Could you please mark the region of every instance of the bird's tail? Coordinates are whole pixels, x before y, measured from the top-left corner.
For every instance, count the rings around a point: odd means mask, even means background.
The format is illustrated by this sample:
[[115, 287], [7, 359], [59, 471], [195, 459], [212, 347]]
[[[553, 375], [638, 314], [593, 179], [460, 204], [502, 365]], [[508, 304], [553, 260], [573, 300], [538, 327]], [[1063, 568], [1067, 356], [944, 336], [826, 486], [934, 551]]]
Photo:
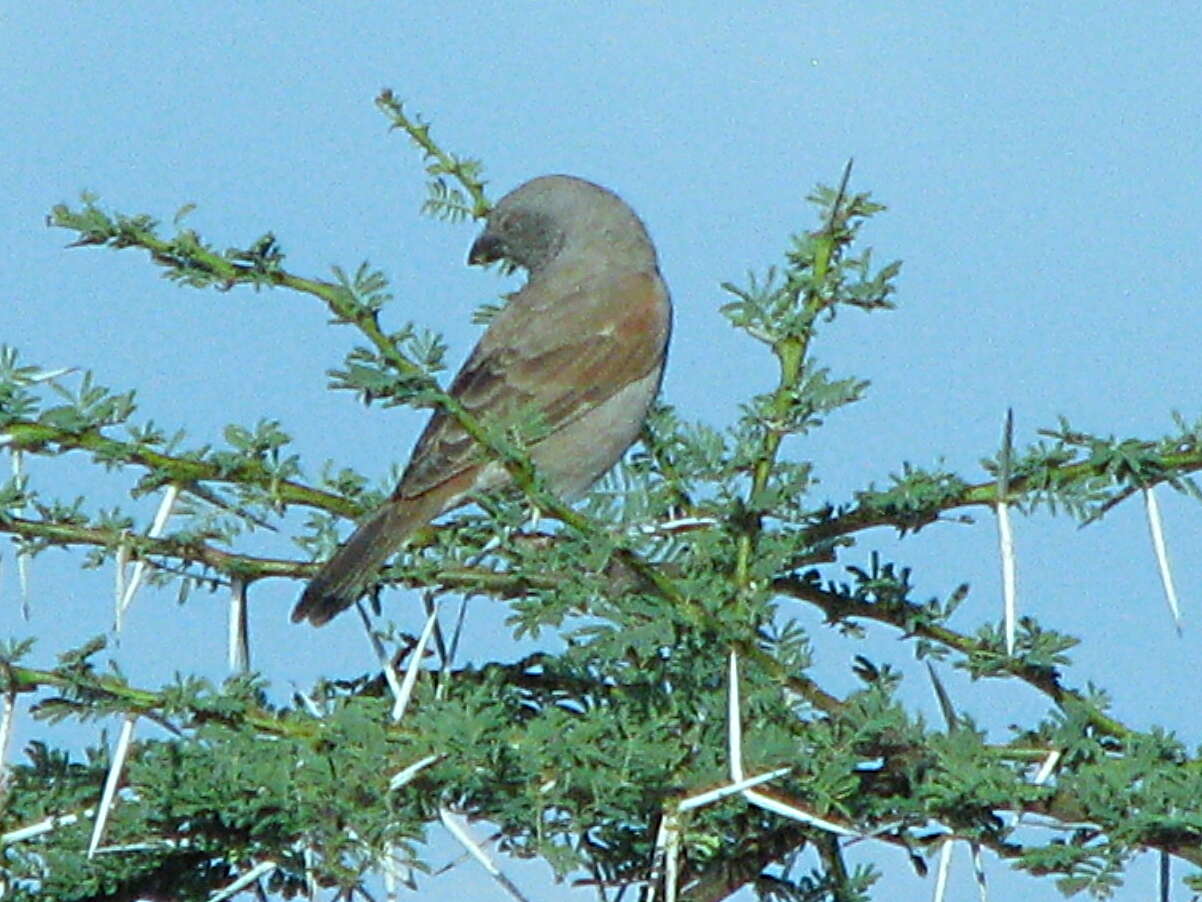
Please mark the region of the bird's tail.
[[364, 593], [387, 558], [399, 548], [409, 536], [437, 514], [437, 509], [432, 511], [419, 499], [394, 499], [385, 503], [364, 521], [309, 583], [291, 615], [292, 622], [308, 620], [315, 626], [322, 625], [353, 604]]

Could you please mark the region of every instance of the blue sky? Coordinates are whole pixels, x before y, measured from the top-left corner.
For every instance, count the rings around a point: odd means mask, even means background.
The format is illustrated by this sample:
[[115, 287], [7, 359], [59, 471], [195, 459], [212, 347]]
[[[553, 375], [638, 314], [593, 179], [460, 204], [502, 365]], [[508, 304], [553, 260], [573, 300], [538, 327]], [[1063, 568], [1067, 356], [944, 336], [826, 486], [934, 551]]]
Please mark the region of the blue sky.
[[[841, 317], [822, 337], [816, 355], [835, 372], [871, 379], [870, 397], [790, 449], [815, 460], [832, 501], [912, 463], [944, 463], [972, 479], [998, 443], [1003, 412], [1012, 406], [1020, 445], [1062, 413], [1081, 429], [1153, 438], [1171, 429], [1170, 411], [1202, 417], [1198, 338], [1202, 333], [1202, 104], [1198, 73], [1202, 12], [1187, 3], [1124, 4], [754, 3], [481, 4], [452, 1], [435, 5], [353, 2], [326, 5], [212, 2], [184, 15], [166, 4], [9, 3], [0, 13], [0, 228], [7, 248], [0, 337], [38, 365], [89, 367], [105, 385], [138, 389], [141, 417], [217, 442], [226, 423], [279, 418], [311, 471], [329, 457], [383, 479], [407, 454], [422, 420], [416, 413], [364, 409], [324, 385], [353, 339], [312, 300], [279, 292], [195, 292], [167, 284], [140, 254], [63, 249], [68, 235], [43, 227], [48, 208], [91, 189], [110, 207], [167, 220], [186, 202], [199, 205], [187, 223], [221, 248], [275, 232], [294, 272], [321, 277], [368, 259], [393, 279], [393, 323], [411, 318], [445, 332], [456, 366], [479, 334], [470, 312], [509, 285], [463, 264], [474, 230], [419, 218], [424, 178], [417, 155], [374, 109], [371, 98], [386, 85], [428, 117], [445, 147], [484, 159], [493, 198], [533, 175], [563, 171], [599, 181], [627, 198], [651, 228], [676, 305], [676, 332], [663, 394], [686, 418], [727, 423], [741, 398], [771, 384], [771, 360], [719, 316], [720, 285], [778, 261], [789, 233], [814, 225], [803, 196], [855, 157], [853, 184], [891, 207], [865, 233], [881, 260], [904, 259], [895, 314]], [[1196, 504], [1161, 492], [1188, 627], [1179, 640], [1165, 614], [1141, 508], [1133, 503], [1086, 530], [1042, 515], [1016, 523], [1021, 604], [1053, 627], [1081, 635], [1072, 684], [1095, 680], [1113, 691], [1118, 715], [1137, 728], [1160, 722], [1196, 745], [1202, 692], [1194, 673], [1202, 532]], [[140, 598], [116, 657], [131, 676], [153, 685], [177, 670], [222, 673], [223, 600], [200, 596], [183, 608], [149, 592]], [[32, 623], [19, 622], [11, 551], [0, 566], [3, 633], [39, 636], [41, 660], [107, 627], [111, 574], [79, 574], [62, 553], [35, 561]], [[285, 624], [296, 585], [256, 586], [252, 624], [255, 664], [281, 688], [320, 672], [370, 669], [369, 652], [351, 617], [317, 633]], [[939, 525], [901, 543], [874, 536], [851, 559], [879, 546], [913, 565], [922, 590], [943, 596], [965, 578], [975, 587], [959, 625], [997, 616], [998, 577], [993, 522], [981, 517], [975, 527]], [[955, 698], [987, 722], [1003, 726], [1043, 709], [1039, 698], [1000, 686], [973, 686], [947, 673]], [[68, 460], [34, 465], [45, 480], [150, 514], [155, 500], [122, 501], [120, 481]], [[812, 622], [823, 675], [843, 687], [856, 649]], [[892, 898], [927, 898], [931, 888], [884, 851]], [[470, 864], [427, 884], [424, 899], [489, 886]], [[1142, 861], [1119, 899], [1147, 898], [1153, 868]], [[990, 865], [995, 894], [1035, 884]], [[494, 605], [474, 614], [480, 644], [505, 614]], [[883, 633], [873, 651], [904, 664], [908, 650]], [[549, 895], [538, 868], [521, 870], [535, 898]], [[925, 684], [915, 680], [914, 703], [937, 716]]]

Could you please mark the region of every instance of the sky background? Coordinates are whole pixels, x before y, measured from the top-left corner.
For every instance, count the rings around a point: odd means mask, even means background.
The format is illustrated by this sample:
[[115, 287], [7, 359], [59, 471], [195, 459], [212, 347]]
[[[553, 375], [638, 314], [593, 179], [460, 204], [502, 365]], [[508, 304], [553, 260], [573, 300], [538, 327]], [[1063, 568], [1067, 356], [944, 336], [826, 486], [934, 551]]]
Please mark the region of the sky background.
[[[218, 247], [243, 246], [273, 230], [296, 273], [320, 278], [368, 260], [392, 278], [391, 326], [410, 319], [444, 332], [455, 368], [478, 337], [471, 311], [514, 285], [463, 263], [476, 228], [420, 218], [425, 179], [418, 155], [371, 103], [385, 85], [427, 117], [444, 148], [483, 159], [493, 199], [531, 176], [560, 171], [599, 181], [628, 199], [650, 227], [677, 310], [664, 398], [686, 419], [728, 424], [742, 399], [773, 384], [772, 359], [719, 315], [721, 284], [780, 261], [789, 234], [816, 224], [803, 196], [856, 159], [852, 185], [890, 206], [863, 233], [881, 261], [904, 259], [895, 313], [842, 316], [820, 336], [816, 357], [837, 374], [871, 379], [870, 395], [789, 450], [817, 462], [822, 496], [836, 502], [910, 463], [947, 466], [975, 482], [998, 445], [1003, 412], [1013, 407], [1019, 446], [1064, 415], [1080, 429], [1153, 439], [1172, 429], [1171, 411], [1202, 417], [1198, 338], [1202, 333], [1202, 12], [1194, 4], [862, 3], [479, 3], [209, 3], [184, 15], [170, 4], [49, 2], [0, 6], [0, 237], [7, 249], [0, 306], [0, 338], [31, 364], [90, 368], [103, 385], [138, 391], [139, 419], [187, 430], [193, 443], [219, 442], [225, 424], [280, 419], [311, 475], [329, 458], [383, 480], [407, 455], [423, 417], [406, 411], [366, 409], [325, 383], [355, 338], [314, 299], [279, 291], [199, 292], [165, 283], [142, 253], [64, 248], [71, 236], [43, 225], [50, 207], [93, 190], [108, 208], [170, 220], [184, 203], [198, 205], [186, 223]], [[1196, 504], [1163, 489], [1160, 495], [1187, 627], [1179, 639], [1166, 615], [1141, 505], [1131, 502], [1087, 529], [1042, 515], [1016, 521], [1021, 609], [1082, 638], [1067, 682], [1108, 687], [1117, 716], [1138, 729], [1161, 723], [1197, 746], [1202, 684], [1197, 678], [1202, 521]], [[0, 636], [38, 636], [37, 665], [110, 624], [112, 572], [79, 574], [76, 556], [48, 552], [33, 562], [30, 621], [23, 623], [11, 550], [0, 560]], [[224, 673], [224, 597], [199, 595], [181, 609], [169, 594], [141, 594], [113, 656], [139, 685], [159, 685], [177, 672]], [[298, 585], [281, 581], [257, 584], [252, 595], [252, 661], [282, 694], [322, 673], [354, 674], [375, 667], [358, 623], [346, 616], [320, 632], [286, 624]], [[846, 561], [860, 564], [878, 547], [912, 565], [921, 593], [945, 596], [964, 579], [974, 590], [955, 624], [966, 631], [1000, 611], [995, 525], [986, 515], [971, 527], [938, 524], [899, 544], [886, 533], [865, 538]], [[158, 498], [129, 502], [127, 480], [97, 472], [80, 457], [29, 466], [44, 491], [152, 514]], [[944, 669], [954, 699], [984, 722], [1001, 728], [1045, 709], [1032, 691], [971, 683]], [[805, 610], [796, 613], [814, 628], [819, 675], [837, 689], [851, 689], [850, 658], [857, 651]], [[419, 898], [500, 898], [500, 891], [472, 863], [423, 882]], [[929, 899], [933, 880], [914, 877], [895, 849], [868, 850], [888, 874], [879, 898]], [[929, 688], [894, 634], [873, 631], [872, 653], [914, 674], [907, 698], [937, 720]], [[480, 602], [468, 623], [476, 659], [511, 652], [493, 644], [504, 607]], [[551, 887], [541, 864], [511, 865], [531, 899], [595, 897]], [[1056, 891], [988, 861], [993, 896]], [[1154, 861], [1145, 855], [1116, 899], [1146, 899], [1153, 890]], [[396, 594], [389, 613], [416, 630], [417, 601]], [[959, 898], [975, 896], [964, 852], [955, 865]], [[47, 728], [23, 717], [11, 755]], [[287, 551], [286, 538], [252, 536], [244, 549]], [[434, 835], [449, 860], [456, 847]]]

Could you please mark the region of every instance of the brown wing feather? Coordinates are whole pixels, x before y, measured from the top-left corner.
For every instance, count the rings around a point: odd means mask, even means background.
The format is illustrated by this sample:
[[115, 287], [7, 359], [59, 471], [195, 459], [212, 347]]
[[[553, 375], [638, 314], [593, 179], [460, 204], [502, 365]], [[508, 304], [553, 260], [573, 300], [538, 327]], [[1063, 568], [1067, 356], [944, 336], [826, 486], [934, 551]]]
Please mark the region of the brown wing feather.
[[[623, 387], [649, 373], [660, 361], [670, 325], [666, 291], [657, 273], [642, 272], [575, 283], [569, 292], [558, 291], [554, 280], [531, 284], [511, 297], [451, 384], [450, 391], [468, 410], [485, 422], [504, 421], [527, 409], [540, 410], [544, 424], [553, 432], [597, 406]], [[395, 496], [404, 498], [419, 495], [479, 462], [479, 452], [453, 418], [437, 411], [421, 435]]]

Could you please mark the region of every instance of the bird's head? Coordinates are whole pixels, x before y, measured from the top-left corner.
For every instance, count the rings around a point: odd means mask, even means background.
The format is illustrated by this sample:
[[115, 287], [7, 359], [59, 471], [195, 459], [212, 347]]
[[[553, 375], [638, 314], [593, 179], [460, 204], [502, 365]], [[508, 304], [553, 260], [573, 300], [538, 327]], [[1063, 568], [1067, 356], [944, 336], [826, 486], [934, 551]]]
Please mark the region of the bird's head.
[[503, 197], [487, 216], [485, 228], [469, 250], [468, 263], [474, 265], [503, 260], [528, 270], [533, 277], [562, 257], [591, 254], [602, 260], [612, 257], [639, 266], [656, 264], [655, 253], [642, 222], [627, 204], [611, 192], [588, 181], [565, 175], [549, 175], [528, 181]]

